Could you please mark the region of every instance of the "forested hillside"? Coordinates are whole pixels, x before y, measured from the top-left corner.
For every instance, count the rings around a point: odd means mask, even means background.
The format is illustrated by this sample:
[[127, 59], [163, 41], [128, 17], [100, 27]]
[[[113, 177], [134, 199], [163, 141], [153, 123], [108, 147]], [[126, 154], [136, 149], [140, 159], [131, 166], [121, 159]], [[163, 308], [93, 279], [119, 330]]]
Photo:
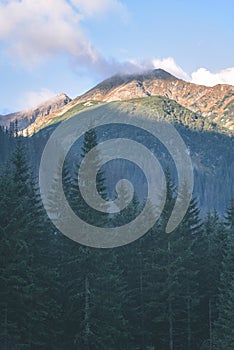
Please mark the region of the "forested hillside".
[[[38, 145], [43, 149], [43, 137], [37, 145], [29, 139], [19, 136], [17, 129], [5, 131], [1, 128], [0, 135], [1, 174], [0, 179], [0, 350], [28, 349], [35, 350], [74, 350], [78, 349], [87, 350], [95, 349], [112, 350], [177, 350], [233, 350], [234, 328], [234, 199], [227, 200], [225, 214], [221, 217], [216, 211], [208, 212], [201, 218], [196, 197], [191, 201], [188, 211], [180, 225], [170, 234], [165, 234], [165, 227], [175, 201], [176, 188], [171, 175], [167, 171], [167, 198], [162, 217], [147, 234], [130, 245], [108, 250], [96, 249], [82, 246], [63, 236], [49, 220], [44, 210], [40, 199], [37, 180], [33, 174], [32, 154], [36, 152]], [[79, 200], [79, 189], [76, 184], [76, 175], [69, 176], [65, 167], [63, 182], [64, 190], [74, 209], [83, 212], [88, 217], [91, 213], [84, 208]], [[141, 201], [136, 195], [130, 206], [124, 211], [111, 218], [121, 224], [128, 222], [141, 210]], [[84, 135], [80, 158], [97, 142], [98, 136], [93, 132]], [[97, 184], [105, 195], [106, 173], [102, 172]], [[102, 218], [95, 217], [95, 224], [104, 225]], [[51, 209], [56, 213], [57, 209], [54, 205]]]

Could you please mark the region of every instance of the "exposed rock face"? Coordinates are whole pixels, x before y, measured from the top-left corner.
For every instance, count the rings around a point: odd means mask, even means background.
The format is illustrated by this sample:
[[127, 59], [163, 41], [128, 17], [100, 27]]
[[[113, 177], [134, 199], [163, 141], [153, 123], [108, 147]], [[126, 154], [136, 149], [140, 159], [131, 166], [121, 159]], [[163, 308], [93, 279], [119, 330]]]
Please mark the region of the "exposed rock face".
[[210, 121], [217, 123], [230, 130], [234, 130], [234, 86], [220, 84], [213, 87], [208, 87], [194, 84], [183, 81], [160, 69], [158, 69], [144, 74], [120, 76], [115, 76], [101, 83], [83, 95], [74, 99], [73, 103], [78, 103], [90, 100], [97, 100], [108, 101], [123, 100], [143, 97], [157, 95], [166, 97], [176, 101], [183, 106], [206, 117]]
[[4, 116], [0, 116], [0, 125], [7, 126], [9, 126], [11, 122], [18, 121], [18, 128], [21, 130], [26, 128], [31, 124], [35, 122], [35, 120], [42, 120], [48, 116], [57, 112], [71, 101], [71, 100], [66, 94], [62, 93], [49, 100], [44, 103], [39, 105], [36, 107], [26, 110], [19, 112], [9, 114]]

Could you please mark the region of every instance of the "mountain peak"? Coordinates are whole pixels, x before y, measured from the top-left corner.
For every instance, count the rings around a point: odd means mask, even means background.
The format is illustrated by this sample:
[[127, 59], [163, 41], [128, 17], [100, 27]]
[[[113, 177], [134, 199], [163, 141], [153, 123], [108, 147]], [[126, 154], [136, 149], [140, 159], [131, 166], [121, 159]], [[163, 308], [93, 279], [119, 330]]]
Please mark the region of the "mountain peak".
[[18, 125], [19, 129], [23, 129], [39, 118], [44, 118], [53, 113], [57, 112], [71, 101], [71, 98], [64, 93], [59, 93], [53, 97], [35, 106], [25, 110], [18, 112], [0, 116], [0, 125], [5, 126], [9, 126], [11, 122], [18, 121]]
[[4, 116], [0, 116], [0, 125], [8, 126], [13, 121], [17, 119], [20, 130], [30, 125], [35, 128], [42, 127], [55, 117], [62, 115], [77, 105], [85, 103], [101, 102], [124, 101], [145, 98], [149, 98], [152, 96], [160, 96], [167, 99], [173, 100], [182, 106], [197, 114], [206, 118], [208, 123], [216, 124], [232, 132], [234, 129], [234, 121], [233, 117], [234, 105], [234, 86], [223, 84], [219, 84], [213, 87], [198, 85], [183, 80], [176, 77], [161, 68], [134, 74], [117, 74], [103, 81], [82, 95], [72, 100], [64, 93], [60, 93], [49, 100], [35, 107], [28, 110], [10, 114]]
[[122, 83], [123, 81], [136, 80], [142, 80], [140, 81], [149, 80], [153, 80], [157, 79], [162, 80], [180, 80], [168, 72], [160, 68], [157, 69], [149, 70], [141, 72], [128, 74], [117, 74], [105, 80], [99, 84], [97, 85], [100, 86], [106, 83], [104, 82], [108, 82]]
[[151, 96], [152, 95], [150, 91], [148, 91], [148, 86], [166, 84], [170, 82], [182, 81], [181, 80], [162, 69], [155, 69], [139, 73], [129, 74], [117, 74], [103, 81], [87, 92], [83, 95], [76, 98], [75, 101], [83, 102], [89, 100], [94, 100], [109, 101], [131, 99], [131, 98]]
[[156, 69], [155, 68], [152, 72], [152, 74], [155, 78], [169, 80], [174, 79], [172, 80], [176, 80], [179, 78], [177, 78], [171, 74], [164, 70], [160, 68]]
[[30, 110], [41, 109], [45, 108], [45, 106], [54, 106], [55, 108], [55, 104], [57, 106], [64, 105], [70, 102], [71, 100], [71, 98], [66, 94], [62, 92], [38, 104], [37, 105], [27, 109], [27, 110], [24, 111], [26, 112]]
[[181, 105], [200, 115], [202, 115], [211, 121], [222, 125], [229, 130], [233, 130], [234, 126], [233, 116], [234, 104], [233, 100], [234, 92], [234, 87], [230, 85], [220, 84], [213, 87], [198, 85], [183, 80], [176, 77], [161, 68], [134, 74], [117, 75], [105, 80], [81, 96], [79, 96], [73, 101], [76, 103], [86, 102], [92, 100], [108, 102], [128, 100], [153, 96], [160, 96], [174, 100]]

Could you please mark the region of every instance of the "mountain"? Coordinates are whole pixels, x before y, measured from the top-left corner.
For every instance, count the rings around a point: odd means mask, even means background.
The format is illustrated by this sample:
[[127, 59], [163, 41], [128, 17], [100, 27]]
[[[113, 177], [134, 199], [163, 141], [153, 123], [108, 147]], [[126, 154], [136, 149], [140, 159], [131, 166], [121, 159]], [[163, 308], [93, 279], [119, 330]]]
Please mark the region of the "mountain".
[[75, 99], [72, 103], [78, 103], [93, 100], [99, 100], [109, 102], [111, 101], [124, 100], [144, 97], [157, 96], [162, 96], [173, 100], [197, 114], [201, 115], [207, 119], [207, 121], [214, 123], [229, 130], [234, 130], [234, 86], [224, 84], [220, 84], [213, 87], [208, 87], [187, 82], [177, 78], [161, 69], [157, 69], [143, 74], [127, 75], [123, 76], [117, 75], [106, 80], [96, 86], [83, 95]]
[[[214, 129], [220, 132], [232, 134], [234, 131], [234, 86], [224, 84], [220, 84], [213, 87], [198, 85], [179, 79], [167, 72], [161, 69], [156, 69], [151, 71], [139, 74], [123, 75], [117, 75], [105, 80], [84, 94], [72, 100], [65, 94], [61, 94], [35, 108], [26, 111], [0, 116], [0, 125], [8, 126], [10, 122], [18, 119], [18, 125], [20, 129], [29, 128], [23, 132], [31, 134], [49, 125], [54, 124], [80, 111], [94, 106], [95, 105], [115, 101], [127, 101], [145, 98], [148, 100], [143, 103], [151, 106], [155, 104], [154, 96], [160, 96], [168, 105], [168, 101], [174, 101], [169, 104], [176, 104], [177, 108], [185, 108], [193, 119], [202, 120], [207, 126], [207, 130]], [[197, 125], [192, 123], [195, 127]]]
[[2, 116], [0, 114], [0, 125], [9, 127], [10, 123], [17, 120], [18, 124], [18, 128], [21, 130], [26, 128], [37, 120], [42, 120], [41, 121], [45, 118], [50, 115], [51, 117], [69, 103], [71, 100], [66, 94], [62, 93], [33, 108], [18, 112], [9, 114]]
[[[31, 156], [35, 165], [35, 176], [38, 172], [41, 154], [48, 139], [58, 124], [76, 114], [84, 117], [92, 113], [94, 119], [101, 120], [102, 116], [122, 113], [130, 118], [141, 115], [146, 119], [151, 119], [144, 125], [150, 125], [156, 118], [161, 117], [173, 123], [186, 144], [193, 165], [195, 181], [193, 194], [198, 199], [200, 208], [203, 216], [209, 210], [216, 209], [219, 213], [223, 213], [231, 196], [234, 191], [233, 175], [234, 171], [233, 144], [234, 138], [222, 132], [217, 132], [217, 127], [207, 123], [205, 118], [183, 107], [175, 101], [158, 96], [150, 96], [152, 97], [138, 98], [125, 101], [116, 101], [105, 103], [98, 101], [81, 102], [75, 105], [64, 113], [51, 120], [46, 127], [42, 127], [33, 137], [29, 138], [33, 144], [31, 148], [34, 152]], [[98, 143], [113, 138], [129, 138], [137, 141], [143, 144], [155, 154], [163, 169], [169, 169], [175, 183], [177, 185], [177, 171], [171, 155], [167, 151], [160, 143], [133, 127], [125, 126], [116, 128], [116, 126], [107, 125], [102, 127], [97, 131]], [[116, 184], [120, 178], [127, 178], [133, 184], [139, 199], [143, 199], [147, 191], [147, 187], [145, 179], [139, 171], [131, 165], [118, 161], [108, 162], [103, 169], [106, 175], [108, 192], [111, 198], [113, 198]], [[80, 137], [69, 152], [69, 157], [66, 162], [71, 168], [76, 164], [81, 151], [82, 137]]]
[[[117, 75], [105, 80], [84, 94], [72, 100], [66, 94], [61, 94], [43, 104], [30, 110], [0, 117], [0, 124], [9, 125], [9, 122], [18, 119], [19, 126], [25, 134], [35, 135], [29, 139], [31, 152], [30, 156], [35, 168], [35, 174], [37, 174], [42, 151], [51, 133], [60, 122], [85, 111], [101, 116], [105, 108], [115, 109], [122, 111], [130, 116], [140, 114], [143, 107], [145, 118], [155, 118], [162, 117], [175, 125], [188, 147], [194, 168], [195, 180], [194, 194], [199, 200], [199, 205], [203, 213], [214, 208], [219, 212], [223, 212], [234, 190], [233, 176], [234, 168], [233, 154], [234, 110], [234, 87], [229, 85], [217, 85], [213, 87], [202, 86], [183, 81], [162, 70], [158, 69], [146, 73], [130, 75]], [[137, 188], [140, 189], [144, 187], [142, 178], [137, 173], [127, 170]], [[155, 153], [161, 154], [158, 158], [166, 169], [170, 161], [170, 156], [155, 149]], [[109, 169], [110, 188], [114, 188], [114, 182], [115, 176], [119, 176], [119, 170]], [[100, 140], [104, 140], [104, 135], [108, 135], [109, 130], [104, 130], [103, 135], [99, 135]], [[176, 179], [176, 172], [172, 166], [173, 178]], [[132, 131], [131, 136], [138, 138]], [[155, 148], [149, 144], [146, 144], [151, 149]], [[74, 162], [78, 153], [74, 157]], [[124, 173], [124, 168], [120, 173]]]

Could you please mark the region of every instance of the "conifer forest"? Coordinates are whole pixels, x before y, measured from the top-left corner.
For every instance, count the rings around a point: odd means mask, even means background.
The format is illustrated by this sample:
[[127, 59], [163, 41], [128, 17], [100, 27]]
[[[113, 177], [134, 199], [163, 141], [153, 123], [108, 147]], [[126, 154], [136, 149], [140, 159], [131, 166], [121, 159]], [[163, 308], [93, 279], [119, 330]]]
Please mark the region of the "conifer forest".
[[[0, 128], [0, 337], [0, 350], [7, 350], [197, 350], [234, 350], [234, 200], [231, 196], [223, 216], [214, 211], [201, 214], [196, 197], [192, 199], [186, 214], [179, 226], [170, 234], [165, 234], [165, 226], [175, 201], [176, 187], [168, 170], [167, 174], [167, 197], [162, 216], [148, 233], [131, 244], [111, 249], [97, 249], [80, 245], [61, 234], [50, 221], [42, 205], [32, 158], [36, 148], [43, 144], [43, 140], [39, 139], [33, 143], [29, 137], [23, 137], [15, 130]], [[74, 210], [102, 225], [103, 218], [90, 213], [79, 198], [79, 189], [76, 182], [76, 176], [71, 176], [65, 164], [63, 180], [64, 190]], [[131, 219], [141, 208], [142, 202], [135, 196], [131, 203], [125, 211], [121, 211], [114, 219], [123, 224]], [[81, 157], [96, 144], [96, 136], [93, 130], [85, 134], [81, 151]], [[97, 180], [97, 188], [106, 196], [105, 172], [101, 172]], [[52, 204], [55, 216], [57, 208]]]

